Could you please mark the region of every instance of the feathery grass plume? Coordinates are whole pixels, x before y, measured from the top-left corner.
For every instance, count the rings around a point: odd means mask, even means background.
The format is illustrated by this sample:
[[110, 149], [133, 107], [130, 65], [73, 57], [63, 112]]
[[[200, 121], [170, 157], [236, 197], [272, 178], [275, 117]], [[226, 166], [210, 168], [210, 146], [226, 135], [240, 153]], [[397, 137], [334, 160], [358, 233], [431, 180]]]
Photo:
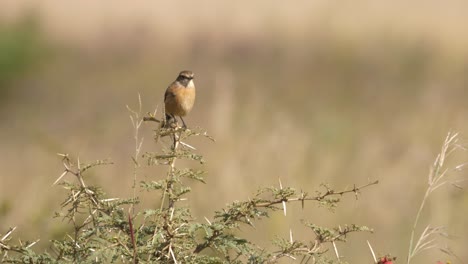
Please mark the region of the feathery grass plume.
[[[454, 168], [447, 168], [445, 159], [458, 150], [465, 150], [465, 148], [459, 144], [459, 137], [458, 133], [449, 132], [446, 137], [441, 149], [430, 169], [428, 176], [428, 185], [416, 216], [411, 232], [407, 260], [407, 264], [411, 262], [414, 257], [423, 251], [439, 247], [436, 240], [436, 235], [445, 235], [445, 227], [432, 227], [429, 225], [426, 226], [419, 236], [419, 238], [415, 242], [416, 230], [420, 221], [421, 214], [430, 195], [439, 188], [450, 183], [456, 186], [456, 179], [455, 181], [449, 178], [449, 173], [454, 170], [459, 170], [464, 167], [466, 163], [459, 165]], [[457, 257], [454, 253], [443, 248], [438, 248], [444, 252], [448, 252], [453, 256]]]

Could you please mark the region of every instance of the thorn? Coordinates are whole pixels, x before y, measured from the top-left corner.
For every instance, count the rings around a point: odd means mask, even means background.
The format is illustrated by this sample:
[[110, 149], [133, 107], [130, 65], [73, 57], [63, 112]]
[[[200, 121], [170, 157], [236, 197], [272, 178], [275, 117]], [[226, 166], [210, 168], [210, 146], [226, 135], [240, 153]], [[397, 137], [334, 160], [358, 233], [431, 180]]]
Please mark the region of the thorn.
[[158, 109], [159, 105], [157, 105], [153, 113], [153, 116], [156, 116]]
[[12, 227], [14, 228], [10, 228], [10, 229], [0, 240], [0, 241], [4, 241], [6, 239], [14, 232], [17, 227]]
[[66, 169], [56, 180], [52, 185], [52, 186], [57, 184], [68, 172]]
[[340, 260], [340, 258], [337, 247], [335, 241], [332, 242], [334, 249], [335, 253], [338, 260]]
[[38, 242], [41, 240], [39, 239], [31, 243], [27, 246], [26, 247], [27, 249], [33, 246]]
[[355, 194], [355, 199], [358, 200], [358, 189], [357, 191], [356, 186], [354, 183], [354, 187], [353, 190]]
[[174, 207], [170, 208], [173, 209], [171, 211], [170, 220], [172, 221], [174, 213], [175, 208]]
[[302, 210], [304, 210], [304, 203], [305, 195], [303, 191], [301, 189], [301, 202]]
[[119, 198], [109, 198], [105, 199], [102, 199], [99, 201], [104, 202], [110, 202], [115, 201], [121, 199]]
[[181, 141], [179, 143], [184, 146], [189, 148], [193, 150], [196, 150], [196, 148], [188, 144]]
[[73, 241], [77, 248], [81, 248], [77, 242], [76, 244], [76, 242], [71, 236], [67, 234], [67, 235], [71, 241]]
[[290, 229], [290, 242], [292, 245], [294, 241], [293, 238], [292, 229]]
[[289, 254], [286, 254], [284, 255], [294, 260], [297, 260], [296, 257], [293, 256]]
[[207, 221], [209, 225], [213, 225], [212, 224], [207, 217], [204, 217], [206, 221]]
[[[283, 201], [282, 200], [283, 212], [286, 217], [287, 214], [286, 203], [287, 202]], [[283, 188], [282, 183], [280, 178], [277, 180], [279, 180], [279, 184], [281, 191]]]
[[368, 245], [374, 260], [374, 263], [378, 263], [377, 262], [376, 256], [372, 247], [369, 241], [367, 239], [367, 243]]
[[251, 218], [245, 217], [246, 220], [248, 224], [254, 228], [255, 229], [256, 229], [255, 225], [253, 223], [250, 219]]
[[[69, 165], [69, 162], [66, 162], [64, 159], [63, 166], [65, 167], [66, 171], [70, 171], [71, 172]], [[73, 171], [72, 173], [74, 174]]]
[[173, 246], [169, 246], [169, 251], [173, 259], [175, 264], [179, 264], [178, 263], [173, 252], [172, 247]]

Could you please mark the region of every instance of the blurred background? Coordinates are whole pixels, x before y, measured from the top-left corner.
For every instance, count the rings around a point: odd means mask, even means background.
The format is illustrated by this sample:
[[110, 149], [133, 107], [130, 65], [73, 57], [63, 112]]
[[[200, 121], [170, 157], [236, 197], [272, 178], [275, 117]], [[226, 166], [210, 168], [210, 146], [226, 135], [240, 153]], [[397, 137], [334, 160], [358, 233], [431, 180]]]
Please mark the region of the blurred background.
[[[138, 92], [142, 95], [143, 113], [160, 109], [165, 89], [181, 70], [190, 69], [196, 73], [197, 99], [193, 112], [185, 119], [189, 126], [203, 127], [218, 141], [214, 144], [200, 138], [191, 142], [206, 159], [207, 185], [196, 184], [188, 202], [200, 222], [233, 200], [246, 200], [260, 186], [278, 185], [279, 177], [284, 185], [314, 193], [321, 183], [327, 183], [339, 190], [379, 179], [381, 184], [364, 190], [358, 201], [350, 194], [333, 213], [309, 203], [302, 211], [299, 205], [289, 205], [287, 218], [278, 212], [269, 220], [256, 223], [257, 231], [245, 227], [239, 233], [270, 249], [269, 240], [277, 236], [287, 238], [291, 227], [295, 238], [312, 239], [299, 222], [302, 218], [328, 227], [353, 223], [374, 227], [375, 233], [350, 236], [348, 244], [338, 244], [339, 252], [351, 263], [371, 263], [372, 259], [365, 240], [370, 240], [377, 254], [390, 253], [403, 263], [406, 257], [412, 224], [426, 187], [429, 169], [448, 131], [459, 131], [464, 144], [468, 132], [468, 30], [467, 1], [313, 1], [293, 4], [282, 1], [232, 1], [224, 4], [214, 0], [165, 2], [142, 1], [138, 3], [119, 1], [49, 1], [5, 0], [0, 3], [0, 165], [0, 232], [5, 232], [9, 226], [18, 226], [17, 237], [31, 240], [41, 237], [40, 247], [45, 247], [49, 238], [62, 238], [65, 229], [59, 219], [51, 220], [53, 213], [59, 211], [65, 190], [51, 185], [62, 172], [62, 165], [56, 153], [69, 153], [83, 161], [111, 158], [116, 164], [98, 168], [87, 176], [89, 182], [104, 185], [110, 197], [130, 197], [132, 193], [133, 167], [130, 156], [134, 153], [133, 133], [126, 105], [138, 110]], [[440, 239], [441, 246], [448, 246], [462, 259], [467, 260], [468, 232], [468, 194], [463, 190], [446, 185], [431, 197], [423, 214], [418, 232], [428, 224], [446, 226], [451, 239]], [[463, 263], [435, 249], [416, 258], [414, 263], [434, 263], [439, 260]], [[152, 141], [153, 124], [145, 124], [139, 133], [145, 140], [143, 152], [160, 148]], [[163, 168], [145, 168], [140, 171], [140, 180], [164, 177]], [[468, 160], [463, 152], [449, 157], [454, 165]], [[141, 193], [150, 207], [160, 198]], [[466, 172], [451, 172], [453, 177], [467, 179]], [[188, 162], [186, 166], [197, 167], [201, 165]]]

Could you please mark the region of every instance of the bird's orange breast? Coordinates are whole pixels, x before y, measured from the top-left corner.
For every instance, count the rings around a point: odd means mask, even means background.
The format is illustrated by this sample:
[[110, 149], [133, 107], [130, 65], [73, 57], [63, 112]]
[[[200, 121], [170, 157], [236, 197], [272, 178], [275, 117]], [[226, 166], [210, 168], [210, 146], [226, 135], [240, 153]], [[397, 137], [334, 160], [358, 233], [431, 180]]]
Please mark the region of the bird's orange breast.
[[195, 87], [188, 87], [179, 86], [175, 87], [170, 87], [169, 91], [170, 91], [171, 95], [166, 98], [165, 105], [166, 113], [171, 114], [178, 116], [185, 116], [190, 112], [193, 107], [195, 100]]

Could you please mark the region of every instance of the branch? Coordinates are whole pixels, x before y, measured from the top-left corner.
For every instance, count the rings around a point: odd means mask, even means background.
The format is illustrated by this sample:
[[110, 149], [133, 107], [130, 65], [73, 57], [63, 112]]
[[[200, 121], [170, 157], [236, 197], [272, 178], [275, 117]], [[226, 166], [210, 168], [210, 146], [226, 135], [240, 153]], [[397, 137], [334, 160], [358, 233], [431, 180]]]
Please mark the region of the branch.
[[324, 193], [320, 195], [313, 197], [307, 197], [302, 193], [301, 197], [293, 198], [284, 198], [273, 200], [268, 202], [260, 203], [255, 204], [255, 207], [267, 207], [285, 202], [297, 202], [299, 201], [303, 203], [305, 201], [321, 201], [330, 196], [335, 196], [339, 195], [339, 196], [343, 195], [347, 193], [355, 193], [357, 197], [357, 195], [361, 189], [374, 185], [378, 184], [379, 182], [377, 179], [376, 181], [368, 183], [362, 186], [358, 187], [354, 186], [354, 188], [353, 189], [336, 192], [332, 190], [328, 190]]
[[148, 122], [146, 121], [158, 122], [156, 123], [161, 123], [161, 120], [158, 119], [152, 116], [147, 116], [149, 117], [143, 117], [143, 121]]

